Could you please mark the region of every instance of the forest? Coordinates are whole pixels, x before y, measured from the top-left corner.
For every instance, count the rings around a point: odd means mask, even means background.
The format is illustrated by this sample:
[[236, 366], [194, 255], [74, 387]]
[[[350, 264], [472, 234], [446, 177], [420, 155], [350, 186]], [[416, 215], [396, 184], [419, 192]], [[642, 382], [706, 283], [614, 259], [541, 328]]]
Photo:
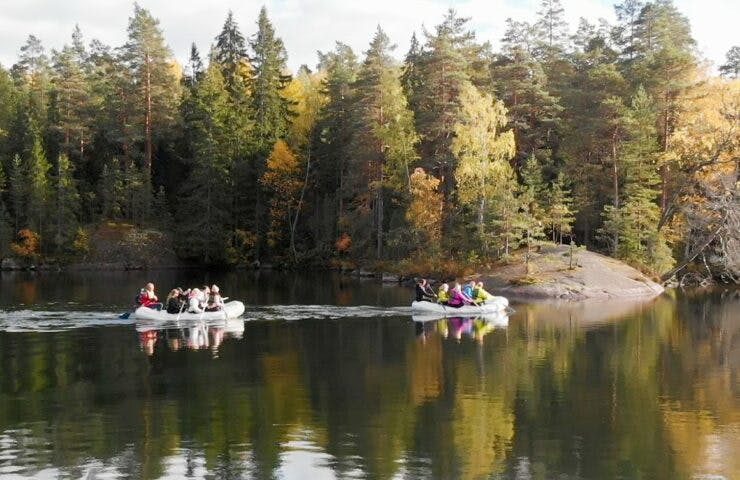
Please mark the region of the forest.
[[515, 260], [517, 253], [548, 242], [577, 244], [619, 258], [655, 277], [671, 278], [679, 269], [734, 283], [740, 282], [740, 47], [732, 47], [717, 74], [697, 50], [688, 19], [668, 0], [627, 0], [615, 6], [616, 22], [566, 24], [560, 0], [542, 0], [535, 23], [509, 19], [498, 49], [475, 35], [468, 20], [450, 9], [437, 26], [411, 34], [409, 52], [396, 54], [393, 42], [379, 26], [363, 53], [338, 41], [332, 51], [319, 52], [317, 65], [289, 72], [286, 49], [263, 6], [255, 23], [227, 13], [222, 29], [202, 52], [194, 43], [186, 63], [176, 61], [156, 18], [136, 4], [129, 19], [126, 44], [114, 47], [86, 38], [77, 26], [62, 49], [47, 50], [38, 38], [30, 34], [14, 65], [0, 68], [0, 256], [63, 264], [77, 261], [96, 247], [90, 236], [99, 226], [116, 222], [167, 233], [180, 260], [205, 265], [248, 265], [260, 260], [291, 268], [366, 265], [488, 265]]

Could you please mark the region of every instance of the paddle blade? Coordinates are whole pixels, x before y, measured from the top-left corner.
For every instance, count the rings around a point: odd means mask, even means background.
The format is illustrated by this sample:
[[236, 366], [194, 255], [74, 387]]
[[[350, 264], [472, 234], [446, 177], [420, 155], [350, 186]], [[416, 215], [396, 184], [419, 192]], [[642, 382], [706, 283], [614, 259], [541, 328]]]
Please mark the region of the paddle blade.
[[120, 315], [119, 314], [119, 319], [123, 319], [125, 320], [130, 318], [131, 312], [126, 312]]

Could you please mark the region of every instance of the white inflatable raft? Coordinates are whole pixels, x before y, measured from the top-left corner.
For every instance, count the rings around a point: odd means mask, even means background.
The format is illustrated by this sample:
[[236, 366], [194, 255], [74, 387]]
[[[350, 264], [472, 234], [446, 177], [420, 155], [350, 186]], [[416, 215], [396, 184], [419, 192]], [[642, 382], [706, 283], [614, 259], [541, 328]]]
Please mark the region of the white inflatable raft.
[[243, 303], [239, 301], [232, 301], [225, 303], [224, 309], [220, 311], [197, 313], [182, 312], [181, 314], [172, 314], [168, 313], [164, 310], [159, 311], [145, 307], [140, 307], [136, 309], [132, 317], [138, 320], [153, 320], [157, 321], [180, 320], [202, 320], [206, 321], [213, 320], [237, 318], [244, 313], [245, 307]]
[[494, 313], [507, 309], [509, 302], [505, 297], [492, 297], [485, 302], [478, 305], [467, 305], [457, 308], [446, 306], [436, 303], [424, 301], [413, 301], [411, 306], [413, 314], [420, 313], [426, 314], [431, 313], [439, 314], [442, 317], [468, 316], [473, 317], [483, 314]]

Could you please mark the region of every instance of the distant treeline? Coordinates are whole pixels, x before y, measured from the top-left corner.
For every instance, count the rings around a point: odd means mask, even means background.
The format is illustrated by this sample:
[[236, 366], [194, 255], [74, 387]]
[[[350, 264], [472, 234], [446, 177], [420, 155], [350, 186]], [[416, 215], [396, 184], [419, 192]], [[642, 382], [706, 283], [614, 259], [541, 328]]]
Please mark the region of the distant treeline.
[[340, 41], [331, 52], [319, 52], [316, 70], [303, 66], [292, 76], [286, 66], [287, 54], [263, 7], [254, 36], [245, 37], [231, 11], [206, 55], [193, 45], [189, 61], [182, 67], [174, 59], [156, 19], [136, 4], [124, 46], [113, 48], [95, 40], [86, 44], [78, 27], [65, 47], [48, 52], [32, 34], [9, 71], [0, 68], [0, 257], [10, 255], [67, 261], [89, 250], [89, 230], [102, 221], [120, 221], [171, 232], [180, 258], [210, 264], [236, 264], [268, 259], [296, 265], [396, 261], [458, 261], [471, 263], [509, 257], [515, 249], [545, 241], [576, 241], [661, 275], [691, 259], [728, 280], [740, 276], [738, 192], [740, 93], [740, 47], [732, 48], [718, 78], [711, 75], [698, 54], [688, 21], [669, 0], [647, 2], [628, 0], [616, 6], [617, 24], [580, 22], [575, 31], [569, 29], [559, 0], [543, 0], [535, 24], [509, 19], [499, 52], [477, 39], [467, 20], [450, 10], [436, 27], [413, 38], [401, 65], [394, 59], [391, 39], [379, 27], [362, 58]]

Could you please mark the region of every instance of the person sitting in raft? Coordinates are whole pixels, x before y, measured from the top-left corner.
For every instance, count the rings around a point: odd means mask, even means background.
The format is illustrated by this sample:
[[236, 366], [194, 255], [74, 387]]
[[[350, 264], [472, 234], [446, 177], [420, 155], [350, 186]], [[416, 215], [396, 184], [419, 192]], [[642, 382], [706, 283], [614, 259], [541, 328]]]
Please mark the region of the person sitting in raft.
[[165, 302], [166, 306], [166, 312], [172, 314], [176, 314], [181, 313], [182, 309], [184, 306], [185, 302], [182, 301], [181, 296], [181, 291], [176, 288], [171, 290]]
[[484, 302], [489, 299], [492, 295], [484, 289], [483, 282], [479, 281], [476, 285], [475, 289], [473, 289], [473, 299], [478, 303]]
[[450, 297], [448, 301], [447, 305], [454, 308], [458, 308], [463, 307], [466, 303], [466, 296], [462, 292], [460, 283], [455, 282], [454, 286], [450, 292]]
[[433, 302], [436, 300], [434, 292], [430, 288], [427, 283], [425, 279], [421, 278], [418, 282], [415, 289], [416, 297], [416, 302], [422, 301], [426, 301]]
[[197, 288], [193, 288], [189, 294], [188, 309], [188, 313], [203, 313], [204, 309], [201, 306], [201, 291]]
[[220, 294], [220, 290], [218, 286], [214, 284], [210, 289], [210, 294], [208, 298], [208, 302], [205, 311], [221, 311], [224, 307], [224, 301]]
[[437, 302], [443, 305], [447, 305], [450, 298], [449, 290], [449, 286], [447, 283], [443, 283], [439, 288], [437, 295]]
[[474, 295], [473, 292], [474, 289], [476, 284], [475, 281], [471, 280], [470, 282], [466, 283], [462, 286], [462, 290], [463, 294], [467, 296], [468, 298], [472, 300]]
[[153, 309], [160, 310], [163, 308], [163, 304], [159, 302], [157, 297], [154, 291], [154, 284], [150, 282], [151, 283], [147, 283], [144, 289], [138, 298], [138, 303], [142, 306]]

